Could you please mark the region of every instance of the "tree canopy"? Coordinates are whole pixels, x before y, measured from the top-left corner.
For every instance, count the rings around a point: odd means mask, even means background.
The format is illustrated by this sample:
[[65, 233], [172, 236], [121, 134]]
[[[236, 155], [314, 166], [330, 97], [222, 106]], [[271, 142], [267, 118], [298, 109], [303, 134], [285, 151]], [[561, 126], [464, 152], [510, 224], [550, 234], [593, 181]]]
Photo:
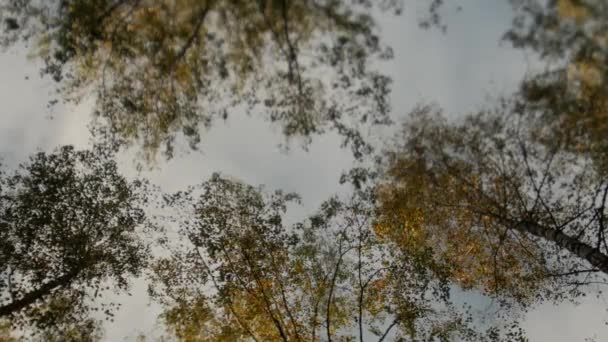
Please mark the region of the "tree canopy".
[[[138, 190], [144, 185], [140, 182], [129, 182], [118, 173], [116, 164], [108, 153], [100, 148], [88, 151], [78, 151], [66, 145], [53, 153], [37, 153], [13, 172], [4, 172], [0, 178], [0, 311], [0, 318], [11, 318], [12, 322], [21, 326], [55, 330], [67, 325], [68, 329], [85, 330], [89, 310], [101, 309], [110, 315], [112, 311], [112, 301], [100, 307], [100, 298], [106, 289], [126, 290], [131, 278], [140, 274], [147, 262], [149, 255], [147, 247], [143, 242], [141, 230], [145, 216], [141, 206], [146, 196]], [[83, 324], [78, 328], [72, 328], [74, 324]]]
[[[162, 317], [172, 336], [184, 341], [265, 340], [300, 341], [365, 340], [373, 338], [380, 340], [422, 341], [483, 340], [498, 341], [501, 335], [496, 330], [477, 332], [470, 323], [468, 314], [450, 301], [448, 284], [434, 273], [427, 270], [423, 255], [411, 256], [386, 247], [371, 228], [373, 207], [370, 203], [371, 192], [358, 192], [346, 202], [333, 198], [324, 203], [319, 211], [307, 219], [290, 227], [284, 223], [287, 206], [298, 197], [283, 192], [265, 193], [260, 189], [216, 175], [200, 186], [168, 197], [166, 202], [179, 210], [181, 243], [175, 244], [171, 256], [158, 261], [154, 267], [152, 294], [168, 307]], [[513, 327], [508, 336], [518, 338], [520, 331]]]
[[537, 139], [545, 139], [550, 145], [556, 141], [569, 152], [593, 159], [599, 176], [606, 177], [608, 170], [606, 136], [608, 132], [606, 102], [608, 87], [607, 79], [608, 43], [608, 6], [605, 1], [587, 0], [583, 1], [565, 0], [554, 0], [545, 4], [539, 1], [514, 1], [516, 9], [520, 14], [513, 28], [504, 36], [517, 47], [534, 51], [546, 64], [546, 69], [533, 74], [522, 82], [518, 106], [520, 111], [542, 118], [546, 126]]
[[513, 298], [522, 303], [534, 303], [539, 298], [560, 298], [566, 295], [586, 294], [579, 286], [604, 281], [608, 272], [608, 249], [605, 238], [607, 189], [606, 181], [606, 88], [605, 77], [607, 8], [603, 1], [512, 1], [519, 13], [514, 26], [504, 37], [519, 48], [531, 48], [546, 65], [546, 70], [531, 73], [521, 82], [521, 90], [497, 106], [452, 122], [447, 121], [438, 109], [428, 105], [418, 108], [404, 125], [395, 145], [390, 147], [385, 155], [388, 166], [381, 168], [385, 176], [378, 189], [382, 204], [377, 228], [406, 250], [415, 250], [425, 245], [433, 248], [436, 260], [450, 268], [452, 279], [465, 286], [480, 288], [490, 293]]
[[405, 127], [403, 143], [388, 155], [387, 181], [379, 189], [381, 218], [376, 227], [407, 250], [416, 250], [425, 246], [432, 248], [434, 255], [451, 270], [452, 278], [467, 287], [480, 287], [491, 293], [506, 294], [524, 302], [533, 301], [563, 274], [570, 289], [576, 288], [579, 274], [606, 273], [606, 252], [603, 232], [606, 195], [605, 184], [597, 179], [589, 160], [579, 158], [559, 148], [535, 144], [530, 138], [536, 123], [528, 117], [508, 115], [502, 112], [482, 114], [470, 117], [460, 124], [449, 124], [438, 114], [423, 108]]
[[141, 1], [137, 0], [51, 1], [6, 0], [0, 9], [4, 24], [4, 45], [23, 39], [32, 42], [35, 55], [45, 61], [44, 71], [60, 83], [62, 94], [76, 101], [92, 92], [96, 98], [97, 133], [116, 145], [139, 144], [148, 158], [154, 158], [160, 149], [170, 157], [176, 135], [183, 135], [194, 149], [200, 143], [202, 126], [209, 126], [233, 112], [253, 111], [278, 124], [286, 137], [302, 137], [306, 143], [315, 135], [330, 129], [340, 134], [358, 158], [370, 148], [360, 131], [362, 125], [388, 123], [390, 79], [376, 71], [370, 64], [376, 59], [391, 58], [391, 51], [381, 45], [376, 26], [369, 12], [373, 9], [400, 10], [401, 0], [364, 1], [276, 0], [237, 1], [217, 0], [200, 1], [185, 0]]

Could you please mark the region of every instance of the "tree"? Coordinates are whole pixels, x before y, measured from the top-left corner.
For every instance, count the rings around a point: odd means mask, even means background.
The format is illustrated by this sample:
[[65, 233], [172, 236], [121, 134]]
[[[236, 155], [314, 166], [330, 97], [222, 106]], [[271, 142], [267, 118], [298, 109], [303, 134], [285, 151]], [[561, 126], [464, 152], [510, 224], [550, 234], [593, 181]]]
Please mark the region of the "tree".
[[454, 122], [447, 122], [436, 108], [421, 106], [403, 127], [396, 144], [385, 154], [388, 167], [382, 167], [385, 177], [378, 189], [382, 201], [377, 228], [406, 250], [416, 250], [422, 246], [433, 248], [436, 261], [450, 269], [451, 278], [465, 286], [484, 289], [488, 293], [514, 299], [521, 303], [531, 303], [538, 298], [559, 298], [568, 294], [583, 294], [578, 285], [604, 282], [608, 273], [608, 248], [605, 237], [607, 188], [606, 101], [606, 60], [608, 7], [604, 1], [581, 1], [559, 0], [546, 2], [512, 1], [519, 14], [506, 38], [519, 48], [530, 48], [539, 53], [540, 59], [547, 62], [547, 70], [531, 75], [522, 81], [521, 90], [495, 108]]
[[34, 42], [35, 52], [46, 64], [44, 72], [61, 82], [63, 95], [76, 100], [92, 91], [97, 97], [96, 116], [102, 124], [98, 132], [117, 145], [134, 143], [142, 145], [148, 157], [153, 158], [159, 149], [170, 157], [176, 135], [182, 134], [194, 149], [200, 141], [200, 125], [210, 126], [215, 120], [226, 117], [231, 109], [263, 112], [266, 118], [280, 125], [286, 137], [302, 137], [306, 140], [329, 129], [338, 132], [358, 157], [370, 148], [358, 128], [364, 123], [381, 124], [388, 122], [389, 79], [369, 67], [374, 58], [391, 58], [391, 52], [380, 45], [375, 24], [368, 12], [375, 8], [400, 10], [400, 0], [364, 1], [274, 0], [238, 1], [216, 0], [181, 0], [141, 1], [137, 0], [39, 1], [6, 0], [0, 8], [4, 19], [4, 44], [9, 45], [20, 39]]
[[448, 123], [428, 107], [422, 109], [404, 126], [403, 141], [389, 153], [385, 180], [378, 188], [381, 204], [377, 229], [408, 251], [425, 247], [432, 248], [436, 261], [450, 269], [451, 277], [466, 287], [480, 287], [492, 294], [505, 295], [528, 304], [540, 295], [561, 294], [577, 290], [578, 285], [604, 279], [608, 269], [607, 249], [604, 236], [607, 192], [606, 184], [593, 167], [593, 159], [571, 153], [559, 140], [549, 145], [536, 142], [537, 129], [544, 125], [544, 120], [531, 116], [504, 113], [499, 111], [471, 116], [459, 123]]
[[[11, 319], [13, 324], [51, 331], [81, 324], [80, 328], [69, 328], [76, 331], [85, 329], [88, 311], [98, 309], [99, 299], [106, 289], [127, 290], [130, 277], [138, 275], [147, 264], [148, 250], [140, 235], [144, 220], [144, 212], [140, 207], [145, 201], [144, 183], [128, 181], [118, 173], [117, 166], [108, 152], [101, 148], [88, 151], [78, 151], [67, 145], [50, 154], [38, 153], [12, 173], [0, 175], [0, 317]], [[100, 306], [109, 316], [114, 305], [110, 303]]]
[[173, 248], [170, 256], [159, 260], [154, 267], [152, 293], [166, 308], [163, 320], [172, 336], [182, 341], [265, 340], [300, 341], [331, 340], [363, 340], [375, 335], [380, 342], [389, 338], [406, 341], [430, 340], [447, 341], [455, 339], [477, 341], [489, 336], [474, 331], [465, 317], [449, 300], [449, 288], [445, 282], [428, 272], [419, 258], [410, 258], [379, 241], [370, 226], [373, 210], [370, 200], [371, 192], [359, 192], [346, 202], [334, 198], [324, 203], [316, 214], [290, 228], [284, 224], [285, 211], [290, 202], [297, 199], [296, 195], [279, 192], [269, 195], [256, 188], [215, 175], [201, 186], [197, 196], [196, 188], [168, 197], [167, 204], [178, 211], [180, 235], [186, 239]]

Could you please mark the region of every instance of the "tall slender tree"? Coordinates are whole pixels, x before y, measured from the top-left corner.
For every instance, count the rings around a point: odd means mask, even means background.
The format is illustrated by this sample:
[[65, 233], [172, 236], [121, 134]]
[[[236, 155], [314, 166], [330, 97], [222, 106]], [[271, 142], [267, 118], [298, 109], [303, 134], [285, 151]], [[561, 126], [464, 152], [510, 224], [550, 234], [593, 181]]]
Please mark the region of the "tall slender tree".
[[607, 189], [606, 178], [607, 89], [605, 63], [608, 57], [608, 7], [604, 1], [578, 1], [564, 0], [546, 1], [512, 1], [518, 14], [513, 27], [504, 37], [517, 47], [537, 52], [540, 60], [546, 62], [546, 69], [526, 75], [518, 92], [492, 109], [451, 122], [445, 120], [438, 109], [426, 106], [419, 108], [404, 126], [395, 145], [386, 153], [385, 180], [378, 190], [381, 198], [379, 229], [407, 250], [428, 246], [433, 249], [436, 260], [451, 269], [451, 277], [465, 286], [482, 288], [492, 294], [505, 295], [522, 303], [531, 303], [540, 296], [553, 298], [582, 293], [580, 285], [605, 282], [608, 271], [608, 249], [605, 238]]

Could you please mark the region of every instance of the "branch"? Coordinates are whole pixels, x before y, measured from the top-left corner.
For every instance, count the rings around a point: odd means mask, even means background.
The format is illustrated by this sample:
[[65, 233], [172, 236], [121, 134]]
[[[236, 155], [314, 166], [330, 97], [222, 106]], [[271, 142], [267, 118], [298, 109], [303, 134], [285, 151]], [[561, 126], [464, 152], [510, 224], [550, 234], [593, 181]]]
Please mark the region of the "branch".
[[41, 286], [37, 289], [27, 293], [19, 299], [0, 307], [0, 317], [8, 316], [21, 310], [33, 304], [37, 301], [47, 296], [54, 290], [60, 287], [66, 287], [75, 279], [79, 272], [80, 271], [71, 271]]
[[[259, 341], [248, 326], [245, 324], [237, 313], [233, 306], [232, 300], [229, 295], [227, 298], [228, 303], [228, 307], [231, 312], [234, 316], [239, 324], [249, 335], [255, 342]], [[209, 266], [205, 260], [198, 247], [194, 246], [194, 247], [201, 262], [210, 279], [211, 279], [214, 286], [219, 293], [221, 289], [219, 285]]]
[[331, 319], [330, 315], [331, 311], [331, 304], [335, 285], [339, 271], [344, 255], [349, 252], [353, 248], [349, 248], [343, 252], [342, 249], [344, 240], [342, 236], [339, 242], [339, 246], [338, 251], [339, 255], [334, 272], [330, 286], [328, 297], [328, 301], [326, 309], [326, 330], [328, 342], [332, 342], [331, 335]]
[[288, 59], [289, 73], [290, 81], [293, 76], [294, 70], [297, 79], [298, 89], [301, 96], [303, 93], [303, 88], [302, 81], [296, 48], [290, 38], [288, 25], [287, 2], [289, 0], [282, 0], [281, 4], [282, 4], [283, 27], [284, 31], [285, 39], [288, 47], [289, 53], [287, 57]]
[[359, 237], [358, 235], [358, 266], [357, 264], [358, 272], [359, 291], [358, 304], [358, 322], [359, 334], [360, 342], [363, 342], [363, 321], [362, 323], [363, 314], [364, 289], [362, 275], [362, 229], [361, 231], [362, 226], [360, 223], [358, 226]]
[[186, 42], [177, 54], [174, 63], [175, 64], [184, 57], [187, 52], [197, 39], [200, 31], [210, 9], [213, 2], [209, 1], [206, 5], [201, 11], [198, 16], [198, 19], [195, 27], [192, 33]]
[[599, 227], [598, 232], [598, 236], [597, 247], [599, 250], [601, 241], [603, 241], [607, 251], [608, 251], [608, 246], [606, 245], [605, 234], [605, 217], [604, 213], [607, 199], [608, 195], [608, 184], [605, 188], [603, 193], [600, 207], [596, 210], [596, 214], [598, 218]]
[[[282, 340], [286, 342], [289, 340], [283, 328], [283, 324], [280, 317], [277, 318], [274, 314], [272, 308], [271, 298], [267, 296], [262, 282], [261, 282], [255, 269], [255, 267], [249, 256], [245, 251], [240, 251], [248, 265], [251, 270], [253, 278], [261, 292], [262, 296], [267, 311], [277, 330], [280, 335]], [[275, 303], [274, 303], [277, 307], [279, 306]]]
[[285, 290], [285, 287], [281, 278], [281, 273], [278, 267], [273, 253], [267, 243], [263, 240], [264, 245], [268, 248], [269, 254], [273, 268], [277, 278], [276, 280], [278, 284], [281, 295], [282, 301], [288, 317], [293, 327], [296, 340], [298, 341], [302, 341], [301, 336], [300, 338], [298, 326], [289, 306]]
[[382, 342], [386, 338], [393, 327], [399, 322], [398, 319], [395, 319], [389, 326], [381, 337], [378, 341], [378, 342]]
[[586, 269], [584, 270], [576, 270], [562, 273], [558, 273], [548, 274], [549, 277], [560, 277], [567, 276], [576, 275], [584, 273], [590, 273], [601, 272], [597, 269]]

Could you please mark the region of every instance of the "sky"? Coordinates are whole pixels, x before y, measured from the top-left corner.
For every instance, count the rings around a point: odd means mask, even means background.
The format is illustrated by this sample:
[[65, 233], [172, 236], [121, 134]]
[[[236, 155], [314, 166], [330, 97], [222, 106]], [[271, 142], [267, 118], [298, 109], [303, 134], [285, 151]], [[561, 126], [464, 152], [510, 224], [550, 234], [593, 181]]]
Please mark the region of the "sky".
[[[444, 34], [437, 30], [421, 30], [417, 24], [427, 0], [407, 0], [402, 16], [384, 15], [378, 18], [383, 40], [395, 50], [395, 59], [378, 66], [394, 80], [392, 98], [393, 116], [398, 123], [419, 103], [434, 103], [443, 108], [448, 117], [455, 118], [488, 105], [500, 95], [507, 95], [515, 90], [518, 82], [530, 68], [533, 58], [500, 42], [500, 37], [509, 26], [512, 14], [507, 1], [469, 0], [451, 1], [445, 8], [447, 30]], [[341, 172], [352, 166], [350, 152], [339, 148], [339, 139], [331, 134], [317, 137], [306, 152], [295, 144], [286, 152], [277, 147], [283, 140], [279, 128], [246, 115], [232, 115], [226, 123], [219, 122], [210, 130], [204, 133], [200, 151], [190, 152], [184, 144], [170, 161], [161, 161], [151, 170], [136, 171], [131, 152], [122, 153], [119, 157], [121, 171], [129, 177], [143, 176], [167, 192], [173, 192], [203, 181], [216, 171], [238, 178], [249, 184], [264, 184], [267, 188], [298, 192], [303, 197], [303, 204], [293, 215], [305, 215], [334, 193], [346, 191], [337, 184]], [[54, 94], [53, 81], [40, 76], [38, 63], [27, 59], [27, 48], [14, 48], [0, 55], [0, 160], [10, 168], [37, 151], [50, 151], [64, 143], [86, 148], [91, 141], [87, 126], [91, 117], [92, 98], [75, 105], [58, 104], [50, 109], [46, 106]], [[579, 305], [565, 303], [557, 306], [550, 304], [541, 305], [524, 316], [524, 325], [531, 341], [572, 342], [595, 336], [598, 341], [608, 341], [608, 301], [592, 294]], [[105, 326], [105, 340], [110, 341], [132, 341], [139, 333], [150, 334], [159, 333], [155, 325], [158, 308], [147, 299], [145, 281], [136, 281], [130, 295], [115, 298], [124, 303], [114, 322]]]

